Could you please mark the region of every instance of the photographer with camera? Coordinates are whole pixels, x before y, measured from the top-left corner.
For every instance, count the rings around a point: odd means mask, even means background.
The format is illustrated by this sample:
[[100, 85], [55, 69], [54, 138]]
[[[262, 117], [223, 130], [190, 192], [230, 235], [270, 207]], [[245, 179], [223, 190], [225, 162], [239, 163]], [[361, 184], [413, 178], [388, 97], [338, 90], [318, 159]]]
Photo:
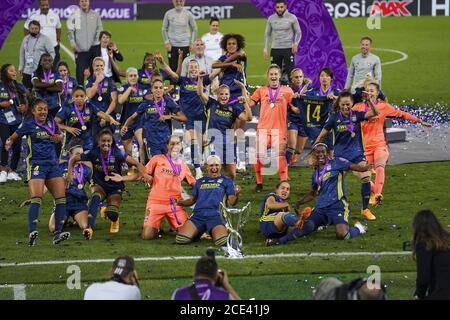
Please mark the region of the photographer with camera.
[[218, 266], [215, 257], [214, 249], [208, 249], [205, 256], [203, 256], [197, 261], [194, 273], [194, 280], [192, 285], [183, 287], [176, 289], [172, 295], [172, 300], [240, 300], [240, 298], [229, 282], [227, 274], [225, 270], [218, 269]]
[[336, 278], [331, 277], [322, 281], [314, 293], [313, 300], [386, 300], [386, 295], [385, 288], [382, 284], [378, 287], [373, 287], [368, 284], [367, 280], [359, 278], [346, 283], [342, 282]]
[[141, 300], [141, 296], [137, 274], [135, 267], [134, 259], [129, 256], [122, 256], [115, 259], [111, 272], [110, 281], [103, 283], [93, 283], [87, 288], [84, 296], [84, 300]]

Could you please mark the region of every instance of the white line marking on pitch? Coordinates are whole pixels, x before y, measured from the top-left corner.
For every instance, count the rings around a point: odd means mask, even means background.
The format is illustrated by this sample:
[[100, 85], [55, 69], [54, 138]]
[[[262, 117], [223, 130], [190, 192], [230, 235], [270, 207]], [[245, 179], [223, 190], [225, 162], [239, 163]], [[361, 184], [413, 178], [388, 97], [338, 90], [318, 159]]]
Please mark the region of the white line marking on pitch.
[[60, 46], [73, 61], [75, 61], [75, 58], [74, 53], [61, 43], [60, 42]]
[[[292, 253], [266, 254], [248, 255], [243, 258], [244, 260], [251, 259], [285, 258], [298, 257], [298, 258], [305, 257], [330, 257], [375, 256], [386, 256], [411, 255], [411, 252], [400, 251], [395, 252], [350, 252], [328, 253]], [[104, 263], [113, 262], [115, 259], [88, 259], [84, 260], [38, 261], [15, 263], [1, 263], [0, 267], [17, 267], [22, 266], [45, 265], [58, 265], [65, 264], [88, 263]], [[133, 259], [136, 261], [162, 261], [185, 260], [197, 260], [200, 256], [167, 256], [163, 257], [140, 257]], [[216, 259], [226, 259], [224, 256], [217, 256]], [[234, 260], [240, 260], [239, 258]]]
[[13, 288], [14, 300], [26, 300], [26, 290], [25, 292], [26, 285], [24, 284], [18, 284], [14, 285], [0, 285], [0, 288]]
[[[391, 61], [383, 62], [382, 61], [381, 65], [388, 65], [398, 63], [406, 60], [410, 57], [407, 54], [401, 51], [392, 49], [382, 48], [372, 48], [372, 50], [377, 51], [382, 51], [395, 53], [401, 55], [401, 58]], [[356, 49], [360, 49], [360, 47], [343, 46], [345, 47], [343, 48]]]

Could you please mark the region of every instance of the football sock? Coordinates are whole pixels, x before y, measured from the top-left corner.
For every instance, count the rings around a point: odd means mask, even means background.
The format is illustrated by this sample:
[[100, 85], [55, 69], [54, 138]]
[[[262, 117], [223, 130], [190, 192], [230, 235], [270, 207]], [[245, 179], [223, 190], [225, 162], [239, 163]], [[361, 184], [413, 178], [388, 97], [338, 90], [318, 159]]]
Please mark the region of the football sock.
[[31, 197], [28, 213], [29, 232], [31, 232], [37, 230], [37, 226], [38, 218], [40, 211], [41, 204], [42, 200], [40, 197], [33, 197], [32, 199]]
[[115, 222], [118, 220], [119, 214], [119, 208], [116, 206], [112, 205], [108, 205], [106, 209], [106, 214], [109, 219], [113, 222]]
[[62, 198], [55, 199], [55, 231], [61, 231], [67, 214], [66, 207], [66, 198], [64, 197]]
[[362, 179], [361, 180], [361, 187], [362, 205], [362, 209], [364, 210], [368, 208], [370, 197], [371, 190], [370, 177], [366, 177]]
[[101, 196], [99, 193], [95, 192], [94, 192], [91, 197], [89, 205], [88, 214], [88, 227], [92, 227], [94, 226], [99, 207], [101, 200]]

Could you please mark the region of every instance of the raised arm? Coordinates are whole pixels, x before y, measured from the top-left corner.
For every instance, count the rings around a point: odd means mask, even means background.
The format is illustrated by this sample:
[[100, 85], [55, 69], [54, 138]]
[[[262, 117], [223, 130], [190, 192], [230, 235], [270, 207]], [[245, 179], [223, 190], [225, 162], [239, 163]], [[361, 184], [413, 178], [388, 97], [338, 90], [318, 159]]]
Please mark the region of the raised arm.
[[198, 77], [197, 93], [199, 96], [204, 105], [206, 105], [209, 99], [208, 95], [204, 92], [203, 81], [203, 76], [206, 76], [203, 74]]
[[92, 87], [86, 88], [86, 94], [89, 99], [92, 99], [95, 95], [97, 92], [100, 81], [101, 83], [104, 79], [104, 75], [102, 74], [95, 74], [96, 78], [94, 82], [92, 83]]
[[118, 103], [120, 104], [124, 104], [127, 100], [129, 97], [129, 96], [133, 90], [133, 87], [129, 86], [124, 92], [118, 95]]
[[160, 52], [158, 50], [155, 54], [155, 57], [157, 61], [161, 64], [163, 69], [174, 82], [178, 82], [179, 78], [178, 74], [171, 69], [165, 62]]

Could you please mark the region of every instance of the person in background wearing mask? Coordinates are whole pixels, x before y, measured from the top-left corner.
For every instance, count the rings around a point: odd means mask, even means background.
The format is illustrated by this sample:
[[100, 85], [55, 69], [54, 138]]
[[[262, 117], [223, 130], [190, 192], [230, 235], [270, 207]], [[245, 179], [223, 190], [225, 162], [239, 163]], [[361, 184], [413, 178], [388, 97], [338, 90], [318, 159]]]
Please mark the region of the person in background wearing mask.
[[60, 51], [61, 29], [61, 24], [59, 16], [55, 13], [49, 8], [49, 0], [39, 0], [39, 9], [27, 19], [24, 25], [24, 34], [25, 36], [29, 34], [29, 28], [28, 28], [30, 21], [34, 20], [39, 22], [41, 26], [41, 33], [49, 37], [51, 41], [54, 48], [55, 54], [54, 62], [53, 66], [56, 68], [60, 60], [60, 56], [59, 49]]
[[27, 89], [31, 91], [33, 87], [31, 80], [33, 74], [39, 66], [39, 62], [42, 54], [47, 53], [51, 55], [54, 60], [55, 55], [55, 51], [50, 39], [45, 35], [40, 33], [40, 23], [33, 19], [28, 26], [29, 34], [25, 36], [20, 47], [19, 58], [19, 71], [22, 76], [22, 82]]

